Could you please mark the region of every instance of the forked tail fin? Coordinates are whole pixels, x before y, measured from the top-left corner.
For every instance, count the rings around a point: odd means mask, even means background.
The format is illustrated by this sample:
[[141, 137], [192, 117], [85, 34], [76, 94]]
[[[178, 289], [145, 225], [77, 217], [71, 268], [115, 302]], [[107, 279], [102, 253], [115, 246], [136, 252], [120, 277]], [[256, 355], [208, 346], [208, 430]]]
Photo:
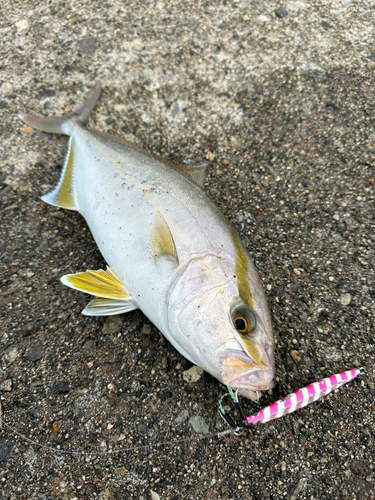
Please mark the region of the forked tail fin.
[[[101, 90], [101, 84], [99, 80], [89, 93], [82, 106], [74, 113], [66, 118], [62, 117], [39, 117], [19, 115], [20, 119], [33, 128], [47, 132], [71, 135], [74, 129], [74, 123], [84, 124], [95, 106], [100, 96]], [[74, 149], [72, 136], [69, 141], [68, 151], [60, 178], [58, 183], [54, 190], [42, 197], [42, 200], [52, 205], [72, 210], [77, 210], [79, 209], [75, 191], [74, 180]]]
[[21, 120], [28, 125], [33, 128], [46, 132], [71, 135], [73, 128], [72, 119], [77, 120], [82, 123], [86, 122], [91, 112], [94, 108], [100, 96], [101, 90], [102, 89], [100, 81], [98, 81], [89, 93], [81, 107], [71, 115], [65, 118], [63, 117], [45, 117], [25, 116], [21, 114], [18, 115]]

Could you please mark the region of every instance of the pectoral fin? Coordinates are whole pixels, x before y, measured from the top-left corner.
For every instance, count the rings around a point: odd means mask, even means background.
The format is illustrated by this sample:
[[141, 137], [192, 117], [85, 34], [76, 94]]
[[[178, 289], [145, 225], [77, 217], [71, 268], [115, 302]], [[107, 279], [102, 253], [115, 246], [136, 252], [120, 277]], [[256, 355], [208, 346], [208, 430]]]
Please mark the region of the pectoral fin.
[[151, 254], [156, 258], [160, 257], [164, 255], [171, 256], [176, 264], [178, 266], [178, 257], [175, 244], [169, 227], [167, 223], [161, 213], [157, 211], [155, 214], [154, 224], [150, 236], [149, 245]]
[[125, 291], [122, 284], [112, 269], [107, 266], [107, 270], [89, 271], [63, 276], [61, 279], [62, 283], [74, 289], [96, 296], [81, 313], [94, 316], [119, 314], [130, 311], [137, 308], [137, 305], [133, 302], [129, 293]]

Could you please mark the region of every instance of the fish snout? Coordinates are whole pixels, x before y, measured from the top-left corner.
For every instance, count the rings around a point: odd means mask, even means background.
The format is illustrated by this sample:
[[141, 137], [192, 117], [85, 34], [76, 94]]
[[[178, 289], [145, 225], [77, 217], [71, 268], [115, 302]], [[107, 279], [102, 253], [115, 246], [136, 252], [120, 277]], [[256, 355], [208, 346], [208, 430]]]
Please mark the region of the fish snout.
[[[219, 356], [222, 363], [222, 382], [236, 390], [238, 389], [240, 394], [250, 399], [259, 399], [259, 392], [271, 389], [274, 385], [273, 381], [274, 375], [274, 367], [273, 346], [267, 346], [261, 347], [257, 346], [256, 351], [257, 355], [250, 357], [247, 352], [232, 349], [223, 351]], [[250, 350], [254, 352], [255, 345]]]

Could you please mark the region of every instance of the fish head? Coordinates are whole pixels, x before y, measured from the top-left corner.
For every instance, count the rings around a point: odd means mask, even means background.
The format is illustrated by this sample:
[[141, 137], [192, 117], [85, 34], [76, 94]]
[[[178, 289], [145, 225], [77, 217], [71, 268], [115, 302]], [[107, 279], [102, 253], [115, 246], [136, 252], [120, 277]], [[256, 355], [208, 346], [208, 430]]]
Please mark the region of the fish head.
[[251, 300], [247, 300], [238, 282], [238, 277], [230, 260], [217, 257], [216, 255], [204, 254], [192, 258], [179, 275], [172, 287], [168, 302], [168, 319], [172, 342], [179, 351], [195, 364], [199, 365], [226, 385], [238, 391], [242, 395], [250, 399], [259, 399], [261, 391], [272, 389], [274, 374], [274, 342], [270, 315], [262, 287], [255, 269], [249, 260], [246, 270], [246, 278], [249, 283], [248, 288], [251, 292]]

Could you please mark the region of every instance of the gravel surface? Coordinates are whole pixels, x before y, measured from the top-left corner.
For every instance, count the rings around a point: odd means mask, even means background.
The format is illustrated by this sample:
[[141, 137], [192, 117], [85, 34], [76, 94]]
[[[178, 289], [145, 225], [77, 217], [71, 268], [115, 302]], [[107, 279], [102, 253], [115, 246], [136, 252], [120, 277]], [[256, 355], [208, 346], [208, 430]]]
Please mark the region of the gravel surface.
[[[375, 10], [372, 2], [343, 0], [277, 2], [260, 0], [186, 1], [34, 2], [4, 0], [0, 6], [0, 254], [1, 264], [0, 351], [0, 412], [5, 423], [48, 449], [26, 441], [3, 424], [0, 433], [0, 492], [3, 499], [215, 499], [375, 499], [374, 228], [375, 90]], [[61, 275], [105, 266], [81, 215], [49, 206], [39, 199], [57, 183], [66, 148], [67, 138], [34, 131], [18, 120], [17, 112], [41, 115], [64, 115], [77, 106], [98, 78], [105, 90], [87, 125], [143, 144], [146, 149], [178, 164], [208, 164], [206, 189], [235, 226], [254, 259], [266, 290], [274, 322], [276, 346], [276, 387], [262, 398], [262, 406], [308, 383], [349, 368], [366, 365], [367, 374], [320, 401], [285, 418], [252, 429], [239, 438], [232, 435], [217, 437], [216, 408], [224, 387], [208, 375], [182, 376], [192, 367], [139, 311], [107, 319], [81, 316], [87, 297], [60, 284]], [[254, 403], [243, 401], [248, 414], [259, 408]], [[82, 454], [64, 454], [61, 450], [77, 451]]]

